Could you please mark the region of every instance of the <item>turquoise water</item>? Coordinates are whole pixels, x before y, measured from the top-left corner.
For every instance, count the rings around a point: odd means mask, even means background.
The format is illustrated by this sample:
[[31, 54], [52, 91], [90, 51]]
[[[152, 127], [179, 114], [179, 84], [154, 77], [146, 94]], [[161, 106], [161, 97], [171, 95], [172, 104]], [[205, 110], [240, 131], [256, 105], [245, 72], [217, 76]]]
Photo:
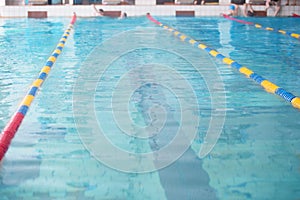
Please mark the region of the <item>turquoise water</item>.
[[[72, 33], [55, 65], [32, 105], [0, 167], [0, 199], [280, 199], [298, 199], [300, 195], [300, 160], [299, 111], [279, 97], [266, 92], [263, 88], [234, 69], [216, 60], [203, 51], [181, 41], [142, 17], [123, 20], [96, 18], [79, 18]], [[280, 34], [257, 29], [220, 18], [181, 18], [159, 17], [161, 22], [175, 28], [202, 43], [233, 59], [295, 95], [300, 96], [299, 80], [300, 44], [299, 40]], [[0, 19], [0, 89], [0, 125], [1, 131], [26, 93], [28, 88], [57, 44], [71, 19], [50, 18], [41, 20], [31, 19]], [[300, 33], [299, 19], [290, 18], [246, 18], [256, 23], [293, 32]], [[204, 158], [198, 156], [204, 144], [212, 142], [204, 136], [212, 133], [217, 137], [216, 145]], [[186, 136], [177, 140], [177, 135]], [[218, 126], [222, 127], [218, 137]], [[185, 128], [178, 134], [180, 127]]]

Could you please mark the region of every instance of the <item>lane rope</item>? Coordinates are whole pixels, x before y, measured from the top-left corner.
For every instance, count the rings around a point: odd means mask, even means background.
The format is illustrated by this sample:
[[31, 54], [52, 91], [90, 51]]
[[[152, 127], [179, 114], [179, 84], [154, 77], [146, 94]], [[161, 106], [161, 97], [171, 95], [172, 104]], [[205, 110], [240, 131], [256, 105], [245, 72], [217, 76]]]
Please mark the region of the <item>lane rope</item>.
[[48, 59], [43, 67], [40, 72], [37, 79], [32, 83], [26, 96], [24, 97], [17, 110], [5, 127], [0, 136], [0, 161], [2, 160], [9, 147], [11, 142], [15, 135], [25, 116], [38, 91], [47, 77], [50, 71], [56, 60], [61, 53], [68, 37], [76, 21], [76, 13], [74, 13], [71, 21], [67, 29], [66, 29], [59, 42], [52, 54]]
[[242, 65], [228, 57], [226, 57], [220, 53], [213, 49], [208, 47], [204, 44], [202, 44], [190, 37], [168, 26], [161, 23], [155, 19], [148, 13], [147, 16], [148, 19], [161, 27], [173, 33], [173, 35], [177, 37], [182, 41], [187, 42], [193, 46], [203, 50], [224, 63], [236, 69], [247, 77], [253, 80], [257, 83], [261, 85], [266, 91], [277, 95], [282, 98], [288, 102], [290, 102], [295, 108], [300, 109], [300, 98], [271, 82], [259, 75], [250, 69]]
[[292, 17], [300, 17], [300, 15], [296, 14], [297, 13], [292, 13]]
[[244, 24], [252, 25], [255, 23], [246, 21], [245, 20], [237, 19], [225, 14], [223, 14], [223, 17], [230, 20], [238, 22]]
[[283, 35], [287, 35], [294, 38], [299, 39], [300, 39], [300, 34], [291, 32], [285, 31], [281, 29], [278, 29], [270, 27], [265, 27], [261, 25], [256, 23], [250, 22], [243, 20], [237, 19], [228, 15], [224, 14], [223, 13], [223, 17], [226, 19], [238, 22], [239, 23], [250, 25], [252, 25], [256, 28], [265, 30], [270, 31], [272, 31], [283, 34]]

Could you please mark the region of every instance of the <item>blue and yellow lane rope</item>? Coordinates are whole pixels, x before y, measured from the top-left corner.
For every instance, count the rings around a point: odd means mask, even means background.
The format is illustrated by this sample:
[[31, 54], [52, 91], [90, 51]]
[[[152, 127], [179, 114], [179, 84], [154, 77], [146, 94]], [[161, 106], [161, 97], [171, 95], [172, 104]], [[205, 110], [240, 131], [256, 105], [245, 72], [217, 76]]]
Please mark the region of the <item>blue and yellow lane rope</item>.
[[65, 31], [56, 47], [56, 48], [46, 62], [46, 63], [40, 72], [37, 79], [33, 81], [27, 94], [23, 99], [18, 108], [16, 113], [12, 117], [2, 132], [0, 136], [0, 161], [2, 160], [9, 147], [11, 142], [15, 135], [24, 118], [38, 91], [47, 77], [50, 71], [56, 60], [61, 53], [68, 37], [75, 23], [76, 19], [76, 15], [75, 12], [68, 27]]
[[226, 57], [220, 53], [215, 50], [210, 48], [204, 44], [202, 44], [190, 37], [168, 26], [161, 23], [155, 19], [148, 13], [147, 18], [161, 27], [173, 33], [173, 35], [177, 37], [181, 40], [189, 43], [195, 47], [197, 47], [205, 51], [211, 55], [212, 56], [218, 59], [224, 63], [236, 69], [247, 77], [253, 80], [259, 84], [268, 92], [275, 94], [279, 96], [285, 100], [291, 103], [295, 108], [300, 109], [300, 97], [296, 96], [266, 79], [254, 72], [250, 69], [242, 65], [228, 57]]
[[285, 35], [298, 39], [300, 39], [300, 34], [286, 31], [281, 29], [278, 29], [270, 27], [265, 27], [260, 24], [255, 23], [246, 21], [244, 20], [240, 20], [232, 17], [225, 14], [223, 14], [223, 17], [230, 20], [235, 21], [239, 23], [250, 25], [252, 25], [256, 28], [269, 31], [273, 31]]

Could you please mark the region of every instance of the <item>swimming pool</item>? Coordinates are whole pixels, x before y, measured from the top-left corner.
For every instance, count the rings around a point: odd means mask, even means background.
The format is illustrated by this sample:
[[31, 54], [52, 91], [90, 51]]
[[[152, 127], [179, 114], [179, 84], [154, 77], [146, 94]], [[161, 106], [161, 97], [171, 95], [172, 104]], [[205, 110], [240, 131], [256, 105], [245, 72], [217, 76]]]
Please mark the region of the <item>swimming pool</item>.
[[[3, 161], [0, 173], [0, 196], [4, 199], [198, 199], [297, 199], [300, 195], [299, 111], [276, 95], [265, 92], [263, 88], [234, 69], [216, 60], [203, 51], [181, 41], [143, 17], [119, 20], [96, 18], [79, 18], [62, 53], [36, 98]], [[274, 83], [299, 96], [299, 40], [283, 35], [258, 29], [221, 18], [184, 18], [160, 17], [158, 20], [184, 33], [246, 66]], [[49, 18], [40, 20], [34, 19], [0, 19], [1, 64], [0, 127], [4, 127], [60, 38], [70, 19]], [[253, 21], [268, 26], [299, 33], [298, 19], [288, 18], [248, 18]], [[199, 159], [199, 153], [204, 144], [211, 142], [205, 136], [210, 132], [218, 134], [220, 124], [222, 128], [215, 147], [205, 156]], [[176, 133], [181, 127], [185, 127], [179, 135], [186, 135], [189, 140], [178, 138]]]

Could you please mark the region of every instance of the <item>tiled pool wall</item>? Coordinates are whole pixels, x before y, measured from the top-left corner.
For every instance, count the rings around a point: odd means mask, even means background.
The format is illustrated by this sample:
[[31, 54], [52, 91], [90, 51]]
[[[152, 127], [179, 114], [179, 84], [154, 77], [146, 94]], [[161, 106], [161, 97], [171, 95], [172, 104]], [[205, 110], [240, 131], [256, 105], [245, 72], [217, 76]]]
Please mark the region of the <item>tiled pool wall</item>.
[[[228, 13], [229, 8], [228, 7], [229, 4], [222, 5], [97, 5], [97, 8], [101, 8], [107, 11], [121, 11], [125, 12], [130, 16], [142, 16], [149, 12], [150, 13], [155, 16], [176, 16], [176, 11], [194, 11], [194, 16], [220, 16], [221, 13]], [[47, 17], [68, 17], [73, 15], [73, 12], [76, 12], [77, 16], [82, 17], [90, 17], [96, 15], [92, 5], [49, 5], [51, 6], [43, 5], [38, 6], [36, 5], [32, 6], [28, 5], [25, 6], [0, 6], [0, 17], [28, 17], [28, 12], [35, 11], [42, 11], [47, 12]], [[290, 16], [294, 13], [300, 14], [300, 6], [285, 6], [285, 1], [282, 1], [282, 7], [280, 12], [278, 16]], [[253, 8], [258, 11], [264, 11], [266, 6], [262, 5], [254, 5]], [[267, 16], [273, 16], [274, 8], [271, 7], [268, 11]], [[239, 15], [242, 16], [243, 6], [242, 4], [239, 8]]]

